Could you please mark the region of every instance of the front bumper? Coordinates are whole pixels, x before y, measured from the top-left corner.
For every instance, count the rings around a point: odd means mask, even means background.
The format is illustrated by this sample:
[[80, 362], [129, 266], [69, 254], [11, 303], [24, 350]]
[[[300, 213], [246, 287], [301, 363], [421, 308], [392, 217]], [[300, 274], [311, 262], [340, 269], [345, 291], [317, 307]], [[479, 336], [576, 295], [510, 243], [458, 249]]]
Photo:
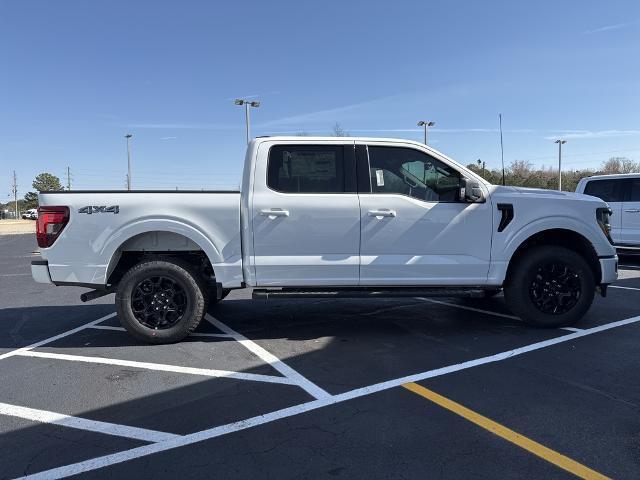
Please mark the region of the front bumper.
[[610, 284], [616, 281], [618, 276], [618, 259], [617, 255], [609, 257], [603, 257], [599, 259], [602, 275], [600, 281], [600, 283], [605, 285]]
[[33, 260], [31, 263], [31, 270], [32, 276], [35, 282], [40, 283], [49, 284], [53, 283], [51, 279], [49, 270], [48, 265], [48, 261], [44, 260]]

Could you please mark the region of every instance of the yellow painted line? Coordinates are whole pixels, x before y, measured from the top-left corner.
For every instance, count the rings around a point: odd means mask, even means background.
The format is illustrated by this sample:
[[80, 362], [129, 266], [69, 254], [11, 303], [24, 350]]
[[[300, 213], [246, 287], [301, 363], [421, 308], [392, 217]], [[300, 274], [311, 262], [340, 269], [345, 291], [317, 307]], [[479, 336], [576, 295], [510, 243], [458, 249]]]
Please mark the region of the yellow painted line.
[[464, 418], [489, 431], [547, 461], [567, 471], [580, 478], [591, 480], [601, 480], [610, 478], [571, 459], [530, 439], [471, 410], [416, 383], [412, 382], [401, 385], [406, 389], [423, 397], [448, 410]]

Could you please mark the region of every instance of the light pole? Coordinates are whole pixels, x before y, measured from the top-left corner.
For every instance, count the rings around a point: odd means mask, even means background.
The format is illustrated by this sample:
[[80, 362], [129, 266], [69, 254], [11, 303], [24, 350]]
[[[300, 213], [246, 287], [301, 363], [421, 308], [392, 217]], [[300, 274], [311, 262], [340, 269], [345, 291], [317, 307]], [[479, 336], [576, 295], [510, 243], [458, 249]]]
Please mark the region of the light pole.
[[424, 144], [427, 145], [428, 143], [428, 127], [431, 127], [435, 125], [435, 121], [420, 121], [416, 124], [419, 126], [423, 126], [424, 128]]
[[256, 108], [260, 106], [260, 101], [249, 101], [245, 99], [236, 99], [234, 103], [239, 106], [245, 106], [246, 130], [247, 145], [250, 141], [250, 116], [249, 107], [253, 107]]
[[127, 160], [128, 164], [127, 185], [127, 190], [131, 191], [131, 161], [130, 140], [133, 135], [131, 134], [126, 134], [125, 136], [127, 143]]
[[562, 145], [566, 143], [566, 140], [558, 139], [553, 143], [559, 144], [558, 145], [559, 150], [558, 153], [558, 172], [559, 176], [558, 185], [558, 190], [561, 191], [562, 189], [562, 180], [561, 176], [562, 170], [561, 164], [562, 154]]

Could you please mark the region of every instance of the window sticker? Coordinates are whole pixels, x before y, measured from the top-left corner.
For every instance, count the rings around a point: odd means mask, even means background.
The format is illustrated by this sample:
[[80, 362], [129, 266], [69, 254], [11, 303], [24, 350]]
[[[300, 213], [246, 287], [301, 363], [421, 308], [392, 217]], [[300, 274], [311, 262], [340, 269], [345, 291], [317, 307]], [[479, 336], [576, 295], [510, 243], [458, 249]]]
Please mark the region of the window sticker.
[[384, 186], [384, 174], [383, 170], [376, 170], [376, 182], [378, 187]]

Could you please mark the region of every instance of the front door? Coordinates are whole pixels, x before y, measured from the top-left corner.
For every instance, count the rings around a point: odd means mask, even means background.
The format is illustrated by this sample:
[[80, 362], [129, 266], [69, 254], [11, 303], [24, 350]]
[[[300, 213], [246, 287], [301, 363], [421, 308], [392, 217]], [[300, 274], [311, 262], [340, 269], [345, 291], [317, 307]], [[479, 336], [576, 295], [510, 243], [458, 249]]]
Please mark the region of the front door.
[[[459, 201], [460, 173], [443, 159], [438, 159], [415, 146], [398, 146], [368, 143], [365, 154], [369, 158], [370, 193], [360, 193], [361, 215], [361, 256], [360, 285], [480, 285], [486, 283], [490, 260], [492, 228], [492, 212], [490, 203], [467, 203]], [[365, 148], [358, 146], [359, 154]]]
[[253, 232], [253, 260], [257, 286], [354, 286], [358, 283], [360, 231], [360, 210], [356, 189], [354, 143], [341, 143], [317, 145], [294, 142], [289, 145], [261, 143], [255, 170], [251, 217]]

